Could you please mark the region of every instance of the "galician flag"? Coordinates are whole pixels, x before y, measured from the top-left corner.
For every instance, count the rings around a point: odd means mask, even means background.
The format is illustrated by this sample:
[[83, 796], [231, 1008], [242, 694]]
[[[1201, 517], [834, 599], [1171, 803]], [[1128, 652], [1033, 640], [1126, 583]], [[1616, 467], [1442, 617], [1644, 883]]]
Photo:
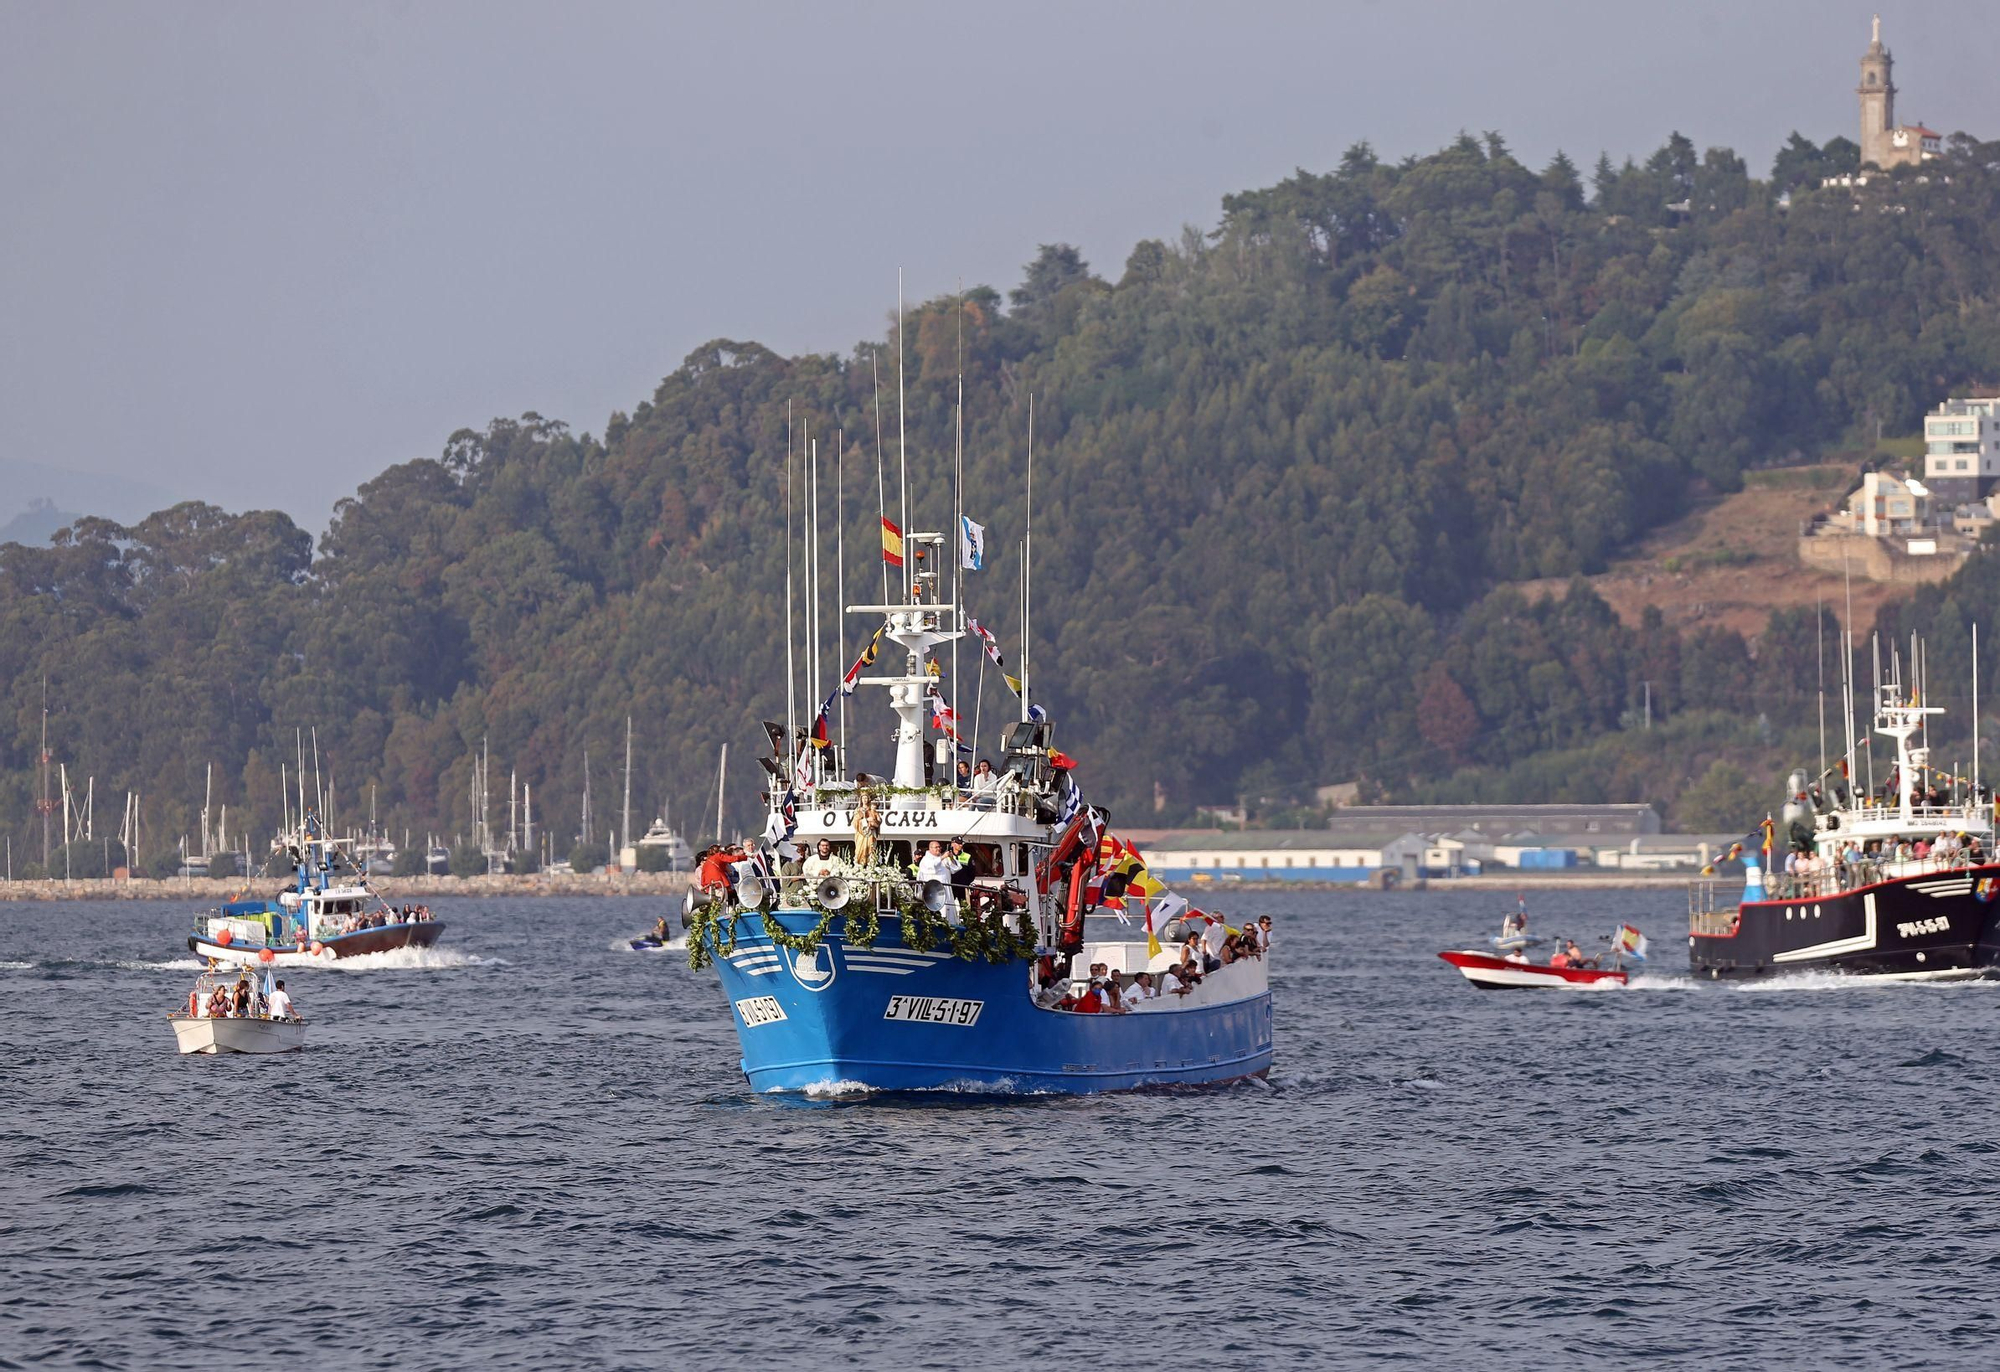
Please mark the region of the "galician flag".
[[976, 571], [983, 569], [985, 527], [961, 514], [961, 537], [960, 560], [962, 569]]

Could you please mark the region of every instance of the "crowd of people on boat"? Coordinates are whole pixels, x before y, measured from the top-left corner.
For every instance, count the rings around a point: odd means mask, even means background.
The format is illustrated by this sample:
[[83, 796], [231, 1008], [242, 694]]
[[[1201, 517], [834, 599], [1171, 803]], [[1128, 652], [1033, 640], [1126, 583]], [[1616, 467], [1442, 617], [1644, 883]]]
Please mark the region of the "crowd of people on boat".
[[1780, 870], [1770, 875], [1774, 899], [1829, 894], [1882, 880], [1892, 864], [1905, 869], [1913, 862], [1937, 871], [1979, 866], [1990, 860], [1979, 834], [1946, 832], [1933, 836], [1892, 839], [1844, 840], [1831, 855], [1804, 845], [1794, 845], [1785, 855]]
[[288, 1019], [298, 1018], [297, 1008], [282, 979], [276, 980], [268, 997], [262, 987], [245, 974], [239, 977], [233, 986], [225, 982], [216, 983], [205, 998], [199, 983], [189, 993], [186, 1013], [193, 1018], [223, 1019], [227, 1018]]
[[[955, 918], [975, 879], [992, 874], [989, 866], [960, 838], [927, 841], [906, 868], [927, 906], [948, 918]], [[861, 867], [849, 851], [822, 837], [810, 852], [782, 859], [776, 875], [787, 902], [802, 899], [808, 889], [830, 877], [844, 877]], [[743, 878], [741, 864], [749, 859], [744, 844], [710, 845], [698, 856], [695, 885], [702, 896], [734, 899]]]
[[427, 906], [419, 904], [408, 904], [398, 907], [385, 907], [371, 912], [351, 913], [344, 917], [335, 931], [343, 935], [370, 929], [387, 927], [393, 924], [431, 922], [434, 918]]
[[1074, 1013], [1129, 1013], [1148, 1001], [1183, 999], [1203, 983], [1204, 979], [1239, 961], [1264, 958], [1272, 943], [1272, 920], [1264, 915], [1234, 931], [1220, 919], [1209, 918], [1204, 928], [1189, 933], [1180, 945], [1178, 957], [1156, 972], [1147, 969], [1128, 974], [1115, 971], [1105, 962], [1090, 963], [1086, 979], [1074, 977], [1071, 959], [1057, 955], [1043, 955], [1036, 967], [1036, 1000], [1043, 1008]]

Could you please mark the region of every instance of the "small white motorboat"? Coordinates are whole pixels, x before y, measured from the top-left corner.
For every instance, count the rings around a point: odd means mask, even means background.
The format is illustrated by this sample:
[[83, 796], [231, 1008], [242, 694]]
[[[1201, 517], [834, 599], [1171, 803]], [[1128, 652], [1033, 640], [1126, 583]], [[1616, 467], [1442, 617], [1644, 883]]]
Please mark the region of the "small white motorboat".
[[176, 1035], [178, 1052], [184, 1054], [272, 1054], [296, 1051], [303, 1049], [306, 1023], [294, 1013], [294, 1007], [267, 965], [261, 986], [244, 989], [249, 977], [240, 973], [234, 996], [228, 978], [206, 971], [197, 980], [184, 1009], [168, 1016]]
[[305, 1022], [297, 1019], [211, 1018], [175, 1014], [170, 1017], [181, 1054], [216, 1054], [229, 1053], [270, 1054], [298, 1051], [304, 1047]]

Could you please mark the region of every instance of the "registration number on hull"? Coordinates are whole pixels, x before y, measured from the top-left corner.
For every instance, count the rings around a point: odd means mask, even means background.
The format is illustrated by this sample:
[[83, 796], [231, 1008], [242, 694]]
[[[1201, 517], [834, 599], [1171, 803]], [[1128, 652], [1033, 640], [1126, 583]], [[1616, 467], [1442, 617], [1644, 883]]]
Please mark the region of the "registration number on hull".
[[985, 1002], [977, 1000], [901, 995], [890, 996], [884, 1016], [885, 1020], [966, 1027], [975, 1025]]
[[737, 1000], [734, 1005], [745, 1027], [753, 1027], [786, 1020], [787, 1016], [779, 1002], [772, 996], [756, 996]]
[[1900, 923], [1896, 926], [1900, 937], [1907, 938], [1931, 934], [1948, 932], [1950, 927], [1949, 919], [1945, 917], [1933, 917], [1913, 922]]

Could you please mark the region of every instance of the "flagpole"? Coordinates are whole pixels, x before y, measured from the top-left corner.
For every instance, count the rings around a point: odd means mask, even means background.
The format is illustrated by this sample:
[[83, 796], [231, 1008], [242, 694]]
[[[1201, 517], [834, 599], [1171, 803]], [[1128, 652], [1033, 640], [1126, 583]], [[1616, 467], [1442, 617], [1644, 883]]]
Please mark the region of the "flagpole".
[[[796, 747], [796, 677], [794, 655], [794, 642], [796, 627], [793, 533], [793, 488], [791, 463], [793, 430], [792, 403], [788, 400], [785, 460], [786, 500], [786, 541], [787, 563], [786, 588], [786, 659], [787, 681], [785, 762], [788, 788], [795, 761], [791, 751]], [[717, 842], [722, 841], [719, 818]]]
[[[836, 440], [836, 579], [834, 611], [836, 619], [836, 665], [845, 670], [844, 610], [842, 602], [845, 594], [844, 571], [844, 428], [839, 428]], [[840, 708], [840, 774], [844, 777], [847, 743], [847, 724], [846, 695], [842, 692]]]
[[[952, 492], [958, 550], [953, 583], [954, 617], [952, 628], [956, 631], [962, 630], [964, 621], [963, 590], [966, 555], [966, 534], [963, 495], [964, 466], [963, 383], [963, 301], [962, 288], [958, 304], [957, 335], [957, 364], [955, 423], [955, 463]], [[959, 634], [955, 631], [951, 643], [951, 695], [962, 700], [956, 681], [958, 662]], [[957, 789], [958, 743], [955, 739], [952, 754], [951, 783]]]
[[[808, 699], [819, 697], [819, 682], [823, 679], [821, 669], [821, 655], [823, 635], [821, 594], [822, 590], [821, 563], [822, 526], [820, 520], [819, 494], [820, 488], [816, 438], [808, 437], [810, 493], [808, 503], [809, 540], [808, 551], [809, 576], [811, 585], [809, 628], [810, 646], [808, 657]], [[819, 768], [816, 756], [814, 769], [816, 781]]]

